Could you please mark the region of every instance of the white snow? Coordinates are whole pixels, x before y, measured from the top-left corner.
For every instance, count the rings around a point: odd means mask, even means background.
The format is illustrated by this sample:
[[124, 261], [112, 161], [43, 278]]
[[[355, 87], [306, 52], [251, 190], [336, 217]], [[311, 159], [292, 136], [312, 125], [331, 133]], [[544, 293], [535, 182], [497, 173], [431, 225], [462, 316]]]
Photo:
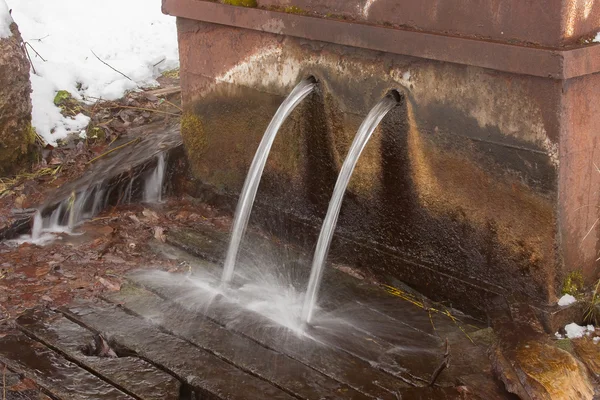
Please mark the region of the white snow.
[[580, 326], [575, 323], [572, 323], [565, 326], [566, 336], [570, 339], [580, 338], [584, 336], [587, 331], [587, 328], [585, 327]]
[[596, 43], [600, 42], [600, 32], [598, 33], [597, 33], [595, 37], [592, 41], [592, 42]]
[[565, 326], [566, 337], [570, 339], [580, 338], [584, 336], [588, 336], [595, 332], [595, 329], [593, 325], [580, 326], [575, 323], [572, 323]]
[[558, 302], [558, 305], [561, 306], [567, 306], [576, 303], [577, 301], [575, 297], [569, 294], [566, 294], [560, 298]]
[[594, 344], [598, 344], [600, 341], [600, 337], [595, 337], [592, 339]]
[[0, 39], [7, 38], [13, 35], [10, 29], [10, 26], [13, 21], [7, 5], [4, 0], [0, 0]]
[[[156, 78], [164, 71], [179, 66], [175, 18], [161, 14], [161, 0], [62, 0], [58, 1], [38, 0], [7, 0], [13, 11], [12, 15], [17, 23], [24, 39], [44, 58], [46, 62], [29, 49], [37, 75], [31, 72], [33, 113], [33, 125], [42, 138], [52, 145], [71, 132], [79, 132], [87, 126], [90, 119], [82, 115], [72, 118], [64, 118], [52, 102], [58, 90], [68, 90], [75, 98], [93, 102], [98, 98], [113, 100], [122, 97], [127, 91], [157, 85]], [[93, 53], [108, 64], [129, 77], [125, 77], [101, 62]], [[2, 10], [4, 0], [0, 0], [0, 17]], [[2, 25], [0, 18], [0, 34]]]

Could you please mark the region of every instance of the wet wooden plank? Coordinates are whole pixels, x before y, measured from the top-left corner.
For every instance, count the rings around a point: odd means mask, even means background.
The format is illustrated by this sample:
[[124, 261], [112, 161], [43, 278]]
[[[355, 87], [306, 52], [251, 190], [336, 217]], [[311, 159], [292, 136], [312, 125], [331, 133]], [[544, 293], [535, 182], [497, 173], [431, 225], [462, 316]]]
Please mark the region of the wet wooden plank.
[[284, 389], [288, 392], [302, 399], [353, 399], [357, 400], [371, 398], [285, 355], [266, 348], [246, 337], [234, 333], [196, 313], [164, 300], [152, 293], [143, 289], [129, 286], [122, 288], [121, 292], [110, 295], [110, 300], [147, 319], [158, 321], [163, 328], [175, 335], [182, 337], [241, 368], [265, 379]]
[[15, 332], [6, 335], [0, 338], [0, 363], [5, 364], [11, 369], [34, 381], [41, 387], [56, 397], [65, 400], [132, 400], [133, 398], [80, 367], [38, 342], [26, 337], [23, 333]]
[[152, 326], [142, 319], [129, 314], [119, 307], [103, 302], [79, 301], [61, 310], [71, 318], [95, 331], [99, 332], [124, 347], [168, 370], [183, 380], [202, 396], [212, 399], [229, 400], [276, 399], [288, 400], [295, 398], [269, 383], [245, 372], [215, 356], [180, 338], [167, 334]]
[[88, 356], [83, 353], [83, 348], [93, 341], [94, 333], [67, 319], [64, 315], [47, 310], [29, 310], [16, 320], [18, 327], [29, 335], [47, 346], [57, 350], [73, 361], [93, 371], [122, 390], [142, 400], [178, 400], [180, 390], [180, 382], [172, 376], [160, 370], [148, 362], [136, 357], [125, 357], [113, 358]]
[[312, 340], [300, 337], [296, 334], [251, 311], [239, 312], [239, 307], [216, 298], [209, 307], [199, 306], [193, 300], [195, 287], [182, 278], [180, 284], [176, 284], [174, 280], [163, 283], [145, 274], [133, 274], [128, 277], [134, 283], [144, 287], [165, 299], [173, 302], [193, 312], [202, 313], [218, 324], [248, 337], [264, 346], [286, 355], [338, 381], [346, 384], [360, 392], [376, 398], [396, 400], [400, 389], [409, 386], [406, 382], [375, 368], [367, 361]]

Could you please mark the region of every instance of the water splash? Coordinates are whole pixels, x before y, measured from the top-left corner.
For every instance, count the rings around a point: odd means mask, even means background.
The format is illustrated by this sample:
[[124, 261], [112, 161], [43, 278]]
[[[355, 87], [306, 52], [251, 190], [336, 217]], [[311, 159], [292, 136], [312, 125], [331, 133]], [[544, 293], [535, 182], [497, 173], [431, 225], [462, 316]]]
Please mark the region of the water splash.
[[347, 187], [357, 162], [360, 155], [374, 131], [384, 117], [399, 101], [398, 94], [394, 93], [383, 98], [369, 113], [361, 125], [344, 162], [337, 180], [321, 230], [313, 258], [312, 267], [302, 312], [302, 321], [309, 324], [313, 316], [317, 298], [317, 294], [321, 281], [326, 258], [337, 222], [343, 198]]
[[241, 240], [245, 232], [251, 211], [261, 178], [272, 144], [283, 122], [295, 108], [306, 96], [312, 92], [315, 86], [315, 82], [313, 78], [309, 78], [300, 82], [293, 90], [281, 105], [267, 128], [254, 157], [244, 184], [238, 203], [230, 241], [224, 265], [222, 277], [222, 281], [226, 283], [230, 282], [233, 277], [235, 265]]
[[[157, 157], [157, 165], [151, 174], [146, 178], [144, 186], [144, 190], [143, 201], [147, 203], [160, 203], [162, 200], [162, 192], [165, 173], [165, 157], [164, 153], [160, 153]], [[129, 199], [132, 193], [129, 190]]]

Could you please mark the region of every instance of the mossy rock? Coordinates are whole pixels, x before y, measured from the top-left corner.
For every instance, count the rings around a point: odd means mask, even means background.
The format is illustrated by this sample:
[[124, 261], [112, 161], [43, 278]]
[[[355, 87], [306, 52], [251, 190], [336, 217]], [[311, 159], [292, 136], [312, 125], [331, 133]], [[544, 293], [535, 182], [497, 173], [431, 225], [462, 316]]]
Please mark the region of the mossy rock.
[[0, 176], [17, 173], [21, 168], [26, 167], [29, 161], [34, 161], [36, 157], [35, 147], [36, 133], [31, 124], [31, 85], [29, 77], [30, 66], [22, 47], [22, 40], [17, 28], [16, 24], [11, 24], [11, 30], [13, 35], [7, 38], [0, 39], [0, 85]]
[[207, 149], [207, 143], [201, 119], [195, 114], [191, 112], [185, 112], [181, 118], [181, 134], [184, 141], [187, 153], [192, 166], [199, 165], [203, 154], [204, 154]]
[[222, 3], [225, 4], [235, 6], [245, 7], [252, 8], [256, 8], [258, 5], [256, 0], [222, 0]]

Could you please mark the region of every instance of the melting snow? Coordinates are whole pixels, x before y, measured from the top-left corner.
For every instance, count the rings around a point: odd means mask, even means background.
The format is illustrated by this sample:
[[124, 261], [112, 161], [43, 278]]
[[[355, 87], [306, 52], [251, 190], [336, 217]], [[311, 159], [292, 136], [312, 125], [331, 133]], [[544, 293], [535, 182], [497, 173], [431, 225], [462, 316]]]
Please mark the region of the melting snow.
[[570, 339], [580, 338], [584, 336], [588, 336], [596, 331], [593, 325], [580, 326], [575, 323], [572, 323], [565, 326], [566, 337]]
[[0, 0], [0, 39], [5, 38], [12, 36], [11, 29], [10, 31], [10, 26], [13, 21], [9, 11], [9, 8], [4, 0]]
[[573, 296], [569, 294], [566, 294], [560, 298], [558, 302], [558, 305], [561, 306], [567, 306], [577, 302], [576, 298]]
[[[76, 98], [93, 102], [98, 98], [113, 100], [121, 97], [128, 91], [156, 85], [156, 79], [160, 73], [178, 66], [177, 40], [175, 18], [161, 14], [161, 0], [62, 0], [58, 1], [38, 0], [7, 0], [24, 39], [44, 58], [45, 62], [30, 49], [29, 50], [37, 75], [31, 72], [33, 113], [33, 124], [37, 131], [48, 143], [56, 145], [56, 141], [63, 138], [70, 132], [79, 132], [87, 126], [89, 118], [80, 114], [74, 118], [64, 118], [52, 102], [58, 90], [67, 90]], [[3, 18], [4, 0], [0, 0], [0, 36], [2, 36]], [[94, 53], [101, 59], [130, 78], [125, 77], [101, 62]]]

